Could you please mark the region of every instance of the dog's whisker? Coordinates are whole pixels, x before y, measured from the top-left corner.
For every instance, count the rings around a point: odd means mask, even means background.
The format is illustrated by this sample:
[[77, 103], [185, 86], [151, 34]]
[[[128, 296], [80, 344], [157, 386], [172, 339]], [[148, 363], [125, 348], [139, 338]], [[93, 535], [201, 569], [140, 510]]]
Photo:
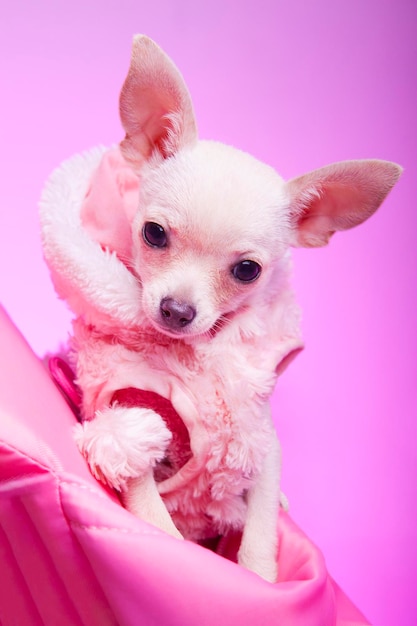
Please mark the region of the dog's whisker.
[[204, 333], [204, 337], [205, 336], [209, 338], [213, 338], [217, 333], [227, 326], [231, 324], [231, 319], [226, 313], [225, 315], [221, 315], [214, 323], [210, 329]]

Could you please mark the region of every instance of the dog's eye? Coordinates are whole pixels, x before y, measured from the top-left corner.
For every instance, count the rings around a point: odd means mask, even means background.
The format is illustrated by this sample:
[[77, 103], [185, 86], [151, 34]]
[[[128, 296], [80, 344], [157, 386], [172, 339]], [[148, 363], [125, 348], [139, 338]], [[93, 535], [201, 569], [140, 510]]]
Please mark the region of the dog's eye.
[[242, 282], [251, 282], [258, 278], [261, 272], [261, 266], [257, 262], [250, 260], [244, 260], [235, 265], [232, 270], [234, 277], [238, 280]]
[[143, 228], [143, 238], [147, 244], [153, 247], [162, 248], [167, 245], [167, 236], [165, 231], [163, 227], [158, 224], [154, 222], [146, 222]]

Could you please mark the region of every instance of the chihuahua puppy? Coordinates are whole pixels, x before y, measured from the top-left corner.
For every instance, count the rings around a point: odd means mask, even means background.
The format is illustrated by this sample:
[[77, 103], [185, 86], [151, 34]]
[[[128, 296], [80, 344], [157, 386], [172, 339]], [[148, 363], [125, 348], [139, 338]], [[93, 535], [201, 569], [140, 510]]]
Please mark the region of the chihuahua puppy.
[[231, 529], [243, 530], [237, 562], [271, 582], [277, 581], [278, 530], [280, 495], [280, 450], [269, 408], [269, 399], [279, 374], [302, 347], [299, 325], [299, 311], [290, 286], [290, 246], [325, 246], [335, 232], [357, 226], [374, 213], [398, 179], [401, 169], [393, 163], [376, 160], [350, 161], [333, 164], [286, 182], [270, 167], [231, 147], [210, 141], [199, 141], [191, 100], [182, 76], [162, 50], [146, 36], [135, 36], [130, 66], [120, 97], [120, 113], [126, 136], [116, 150], [96, 152], [63, 169], [77, 179], [76, 195], [83, 200], [70, 205], [65, 215], [57, 218], [58, 188], [62, 198], [62, 173], [56, 176], [44, 198], [41, 212], [45, 253], [58, 290], [76, 313], [72, 345], [78, 382], [83, 394], [83, 423], [76, 427], [76, 440], [94, 475], [120, 491], [126, 508], [172, 535], [197, 541], [217, 536]]

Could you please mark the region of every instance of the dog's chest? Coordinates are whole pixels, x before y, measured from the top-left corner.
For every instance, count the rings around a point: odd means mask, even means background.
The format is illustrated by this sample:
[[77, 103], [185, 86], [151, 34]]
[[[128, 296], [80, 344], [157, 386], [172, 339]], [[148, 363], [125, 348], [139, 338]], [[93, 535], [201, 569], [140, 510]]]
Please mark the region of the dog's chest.
[[[205, 346], [193, 347], [177, 345], [168, 350], [162, 350], [159, 355], [154, 350], [150, 365], [160, 366], [163, 358], [166, 371], [178, 381], [192, 401], [198, 414], [199, 421], [203, 427], [200, 432], [207, 438], [208, 457], [205, 467], [212, 492], [222, 491], [224, 487], [219, 484], [220, 475], [222, 484], [246, 482], [259, 473], [262, 462], [273, 435], [273, 429], [269, 414], [264, 408], [275, 382], [275, 374], [252, 347], [241, 346], [235, 351], [229, 346]], [[225, 475], [229, 475], [230, 480], [224, 480]]]
[[[165, 355], [167, 368], [172, 375], [181, 376], [181, 383], [195, 404], [201, 424], [200, 437], [207, 438], [207, 456], [200, 472], [179, 489], [164, 495], [166, 505], [179, 529], [188, 538], [197, 539], [224, 531], [228, 527], [242, 527], [246, 513], [245, 493], [257, 478], [261, 470], [264, 459], [275, 436], [273, 425], [265, 405], [274, 383], [274, 376], [265, 364], [262, 372], [259, 367], [259, 359], [250, 359], [248, 353], [241, 350], [235, 356], [210, 349], [189, 351], [185, 358], [183, 353], [176, 359], [173, 354]], [[167, 451], [168, 466], [176, 472], [184, 459], [174, 436], [173, 445]], [[157, 468], [156, 477], [166, 478], [167, 461]], [[175, 358], [175, 365], [167, 365]]]
[[[258, 470], [271, 434], [271, 424], [264, 407], [275, 383], [275, 373], [271, 365], [274, 361], [265, 349], [261, 350], [253, 342], [213, 341], [194, 346], [146, 333], [136, 333], [129, 336], [123, 336], [117, 341], [96, 334], [79, 320], [74, 326], [75, 348], [77, 352], [77, 376], [84, 393], [84, 411], [87, 416], [102, 408], [103, 397], [108, 403], [115, 392], [128, 388], [151, 390], [171, 401], [172, 388], [179, 387], [194, 407], [196, 418], [201, 425], [200, 436], [205, 437], [208, 451], [207, 468], [212, 473], [231, 470], [250, 478]], [[171, 422], [167, 427], [176, 428]]]
[[78, 367], [77, 375], [84, 394], [84, 413], [93, 414], [106, 399], [124, 403], [122, 391], [130, 389], [128, 406], [142, 406], [144, 395], [134, 391], [151, 390], [171, 402], [173, 390], [180, 389], [193, 408], [195, 423], [190, 425], [177, 405], [178, 420], [168, 416], [167, 424], [174, 436], [165, 457], [155, 470], [157, 480], [162, 481], [173, 476], [195, 453], [196, 448], [205, 450], [204, 455], [196, 459], [199, 464], [199, 471], [178, 489], [164, 494], [164, 500], [176, 523], [188, 537], [204, 536], [213, 529], [217, 533], [226, 519], [230, 525], [240, 526], [245, 516], [245, 492], [256, 479], [275, 434], [266, 404], [275, 382], [275, 373], [271, 365], [274, 361], [268, 351], [259, 349], [256, 345], [225, 341], [194, 346], [137, 333], [132, 337], [123, 337], [123, 342], [98, 335], [79, 321], [74, 328]]

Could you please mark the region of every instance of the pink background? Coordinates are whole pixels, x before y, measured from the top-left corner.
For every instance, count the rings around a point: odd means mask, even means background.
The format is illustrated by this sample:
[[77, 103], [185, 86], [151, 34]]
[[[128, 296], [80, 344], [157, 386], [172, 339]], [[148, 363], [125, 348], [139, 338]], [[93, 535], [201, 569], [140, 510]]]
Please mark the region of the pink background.
[[327, 249], [295, 251], [295, 282], [304, 312], [306, 349], [281, 380], [273, 403], [284, 452], [283, 488], [290, 499], [292, 517], [324, 551], [331, 574], [375, 625], [411, 625], [417, 621], [416, 364], [416, 323], [415, 298], [417, 261], [415, 199], [417, 68], [417, 4], [412, 0], [290, 0], [213, 0], [198, 3], [190, 0], [18, 1], [3, 4], [0, 13], [1, 156], [0, 265], [0, 300], [39, 355], [65, 341], [70, 319], [64, 305], [56, 300], [40, 251], [37, 203], [44, 180], [64, 158], [95, 145], [114, 143], [121, 138], [116, 101], [128, 64], [132, 34], [140, 31], [152, 36], [174, 59], [184, 75], [192, 95], [202, 137], [218, 139], [249, 151], [277, 168], [286, 178], [340, 159], [376, 157], [397, 161], [406, 168], [402, 179], [376, 216], [359, 229], [336, 236]]

